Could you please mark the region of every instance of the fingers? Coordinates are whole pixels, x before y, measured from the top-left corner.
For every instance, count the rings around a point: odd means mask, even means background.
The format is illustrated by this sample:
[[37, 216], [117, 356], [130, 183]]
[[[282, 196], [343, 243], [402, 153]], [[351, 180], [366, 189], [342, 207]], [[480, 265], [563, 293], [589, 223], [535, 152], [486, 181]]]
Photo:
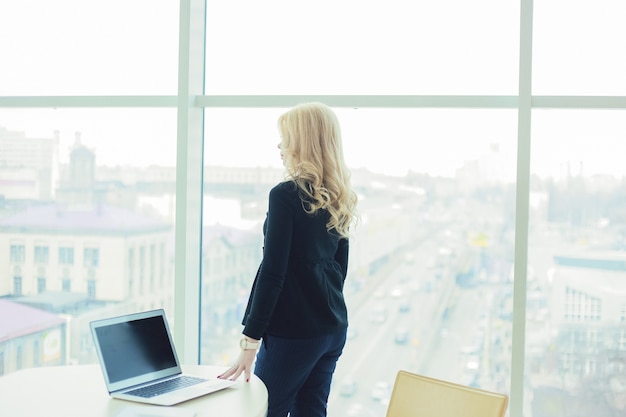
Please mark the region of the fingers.
[[241, 374], [244, 373], [246, 382], [249, 382], [251, 375], [251, 369], [247, 367], [239, 365], [240, 366], [234, 366], [230, 368], [225, 372], [218, 376], [219, 379], [229, 379], [234, 380], [238, 379]]
[[223, 379], [227, 379], [229, 378], [233, 380], [237, 379], [241, 372], [239, 369], [239, 366], [235, 365], [220, 375], [219, 374], [218, 378]]
[[230, 379], [234, 381], [234, 380], [238, 379], [242, 372], [242, 370], [238, 368], [237, 368], [235, 372], [231, 375]]
[[235, 365], [232, 366], [222, 374], [217, 377], [223, 379], [227, 379], [236, 380], [244, 372], [246, 382], [249, 382], [251, 375], [252, 365], [256, 354], [256, 350], [246, 350], [241, 353]]

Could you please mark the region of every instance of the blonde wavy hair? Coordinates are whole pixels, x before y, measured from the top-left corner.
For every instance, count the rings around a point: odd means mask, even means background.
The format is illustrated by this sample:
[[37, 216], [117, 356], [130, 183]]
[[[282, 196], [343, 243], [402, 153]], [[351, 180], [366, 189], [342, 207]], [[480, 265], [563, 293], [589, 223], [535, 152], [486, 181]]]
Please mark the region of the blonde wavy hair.
[[328, 210], [330, 218], [326, 226], [329, 231], [333, 231], [343, 238], [348, 238], [350, 226], [357, 221], [356, 213], [357, 197], [350, 184], [350, 173], [345, 164], [344, 159], [340, 127], [336, 114], [326, 104], [314, 102], [299, 104], [280, 116], [278, 120], [278, 128], [281, 135], [281, 142], [280, 146], [288, 178], [296, 183], [303, 196], [303, 207], [307, 213], [314, 214], [321, 209]]

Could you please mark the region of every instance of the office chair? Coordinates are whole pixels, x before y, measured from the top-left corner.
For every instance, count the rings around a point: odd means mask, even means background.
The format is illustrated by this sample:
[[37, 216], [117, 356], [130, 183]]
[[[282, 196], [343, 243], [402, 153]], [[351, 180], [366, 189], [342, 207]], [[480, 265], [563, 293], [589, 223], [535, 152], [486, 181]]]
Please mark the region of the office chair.
[[386, 417], [504, 417], [508, 404], [508, 396], [506, 395], [436, 379], [400, 370], [397, 375], [387, 410]]

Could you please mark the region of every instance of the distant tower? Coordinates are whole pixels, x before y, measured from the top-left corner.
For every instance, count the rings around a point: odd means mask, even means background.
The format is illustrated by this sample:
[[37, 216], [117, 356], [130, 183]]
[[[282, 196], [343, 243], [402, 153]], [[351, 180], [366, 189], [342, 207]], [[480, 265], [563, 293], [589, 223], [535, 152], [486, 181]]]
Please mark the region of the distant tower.
[[76, 131], [74, 144], [70, 152], [70, 168], [68, 182], [69, 185], [77, 189], [93, 189], [95, 178], [95, 153], [86, 147], [81, 142], [81, 133]]
[[70, 160], [69, 165], [62, 175], [57, 193], [57, 199], [59, 203], [63, 203], [76, 208], [92, 208], [97, 203], [96, 199], [95, 164], [95, 152], [85, 146], [81, 142], [81, 137], [80, 132], [76, 132], [74, 144], [70, 150]]

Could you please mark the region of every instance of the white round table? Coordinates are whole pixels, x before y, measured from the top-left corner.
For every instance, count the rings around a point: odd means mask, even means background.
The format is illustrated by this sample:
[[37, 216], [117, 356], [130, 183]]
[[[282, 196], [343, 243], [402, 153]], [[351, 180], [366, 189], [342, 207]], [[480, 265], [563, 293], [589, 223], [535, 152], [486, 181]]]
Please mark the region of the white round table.
[[[267, 408], [267, 389], [259, 378], [253, 374], [249, 382], [245, 382], [243, 376], [239, 377], [239, 382], [233, 386], [171, 407], [161, 407], [114, 399], [108, 395], [101, 370], [98, 365], [79, 365], [32, 368], [24, 369], [0, 377], [0, 416], [13, 417], [112, 417], [129, 415], [142, 416], [180, 416], [183, 409], [195, 411], [195, 417], [214, 417], [218, 416], [239, 417], [265, 417]], [[224, 367], [195, 365], [183, 366], [183, 370], [190, 373], [215, 377], [224, 371]]]

